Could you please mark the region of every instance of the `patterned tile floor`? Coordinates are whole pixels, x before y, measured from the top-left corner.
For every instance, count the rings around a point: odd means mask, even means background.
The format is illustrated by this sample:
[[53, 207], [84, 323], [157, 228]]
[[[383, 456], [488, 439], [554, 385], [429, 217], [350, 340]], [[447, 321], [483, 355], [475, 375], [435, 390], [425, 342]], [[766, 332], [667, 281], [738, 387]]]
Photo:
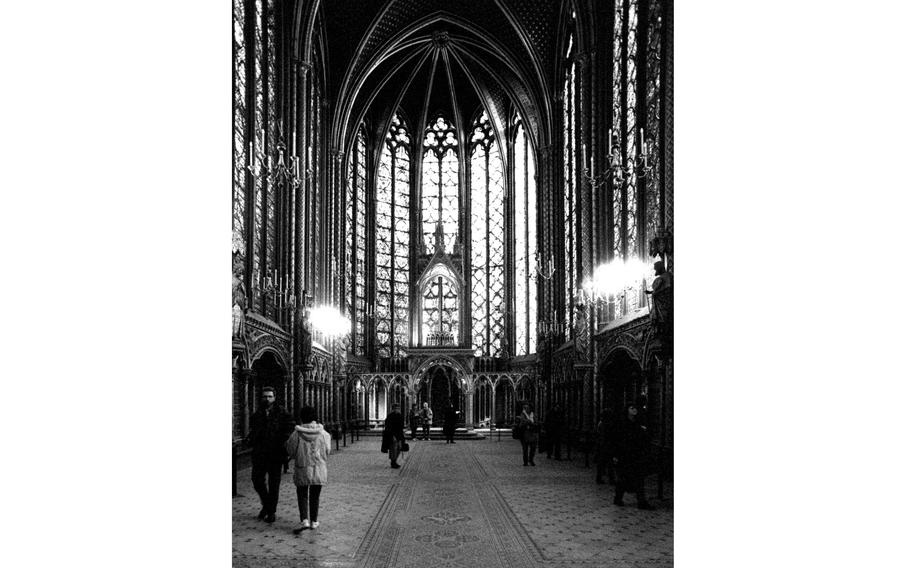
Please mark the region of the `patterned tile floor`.
[[298, 516], [292, 474], [284, 475], [276, 523], [269, 525], [256, 518], [260, 506], [246, 469], [238, 472], [238, 494], [233, 501], [233, 567], [387, 567], [492, 568], [564, 566], [633, 567], [672, 567], [673, 535], [672, 485], [664, 484], [664, 500], [656, 500], [656, 479], [649, 478], [645, 488], [656, 511], [641, 511], [634, 507], [634, 496], [626, 495], [626, 508], [612, 505], [612, 486], [593, 484], [594, 469], [584, 467], [584, 457], [576, 455], [572, 461], [557, 461], [538, 456], [536, 467], [522, 467], [520, 444], [512, 439], [472, 441], [448, 445], [441, 441], [414, 441], [399, 470], [391, 469], [386, 455], [379, 452], [380, 439], [364, 438], [329, 456], [329, 482], [322, 491], [318, 529], [292, 535]]

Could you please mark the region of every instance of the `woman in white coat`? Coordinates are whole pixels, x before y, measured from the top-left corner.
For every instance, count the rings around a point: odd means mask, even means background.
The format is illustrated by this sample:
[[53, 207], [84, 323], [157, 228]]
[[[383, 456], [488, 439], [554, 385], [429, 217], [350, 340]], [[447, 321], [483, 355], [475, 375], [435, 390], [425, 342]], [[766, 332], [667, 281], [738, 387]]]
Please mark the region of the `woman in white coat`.
[[316, 409], [310, 406], [304, 406], [300, 413], [300, 423], [288, 439], [285, 445], [287, 452], [295, 461], [294, 481], [296, 486], [300, 519], [300, 524], [292, 530], [297, 535], [305, 529], [316, 529], [319, 525], [318, 519], [319, 499], [322, 487], [327, 481], [327, 469], [326, 458], [331, 450], [331, 436], [316, 420]]

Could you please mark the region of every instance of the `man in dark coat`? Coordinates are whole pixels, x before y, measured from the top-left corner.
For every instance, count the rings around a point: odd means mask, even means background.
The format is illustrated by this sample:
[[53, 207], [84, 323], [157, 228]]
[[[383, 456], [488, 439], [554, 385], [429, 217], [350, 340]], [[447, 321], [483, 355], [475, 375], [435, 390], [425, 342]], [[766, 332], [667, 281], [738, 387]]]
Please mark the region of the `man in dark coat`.
[[615, 485], [616, 479], [615, 468], [613, 462], [613, 456], [614, 431], [616, 427], [615, 420], [612, 414], [609, 410], [605, 409], [601, 411], [599, 421], [596, 427], [596, 453], [595, 457], [596, 465], [596, 484], [605, 484], [604, 474], [607, 473], [610, 485]]
[[400, 406], [393, 403], [391, 412], [387, 415], [383, 433], [382, 448], [388, 452], [391, 463], [391, 468], [399, 468], [401, 467], [397, 462], [401, 449], [402, 445], [405, 441], [404, 426], [404, 418], [400, 411]]
[[420, 414], [423, 430], [423, 436], [425, 440], [430, 440], [430, 428], [432, 424], [433, 418], [433, 411], [429, 408], [429, 404], [426, 402], [424, 402]]
[[558, 402], [547, 414], [544, 426], [545, 434], [548, 442], [547, 451], [547, 460], [555, 456], [555, 460], [561, 460], [561, 442], [564, 434], [565, 420], [564, 412]]
[[454, 435], [456, 427], [457, 416], [458, 412], [450, 400], [443, 414], [444, 422], [443, 427], [446, 443], [455, 443], [454, 439]]
[[275, 403], [275, 388], [265, 387], [263, 391], [263, 401], [250, 420], [250, 431], [247, 437], [247, 444], [252, 447], [252, 479], [254, 487], [260, 498], [262, 507], [257, 517], [271, 523], [275, 521], [282, 470], [287, 458], [284, 443], [294, 428], [293, 418], [282, 408]]
[[614, 504], [622, 507], [624, 492], [635, 492], [639, 509], [650, 509], [654, 508], [646, 500], [644, 492], [644, 477], [647, 471], [647, 459], [649, 448], [648, 434], [645, 426], [638, 421], [638, 407], [634, 404], [629, 404], [627, 408], [627, 416], [618, 422], [613, 460], [617, 468], [618, 479], [615, 488]]
[[420, 422], [420, 415], [418, 409], [417, 404], [413, 404], [409, 412], [408, 419], [411, 432], [411, 440], [415, 440], [417, 435], [417, 430], [419, 426]]

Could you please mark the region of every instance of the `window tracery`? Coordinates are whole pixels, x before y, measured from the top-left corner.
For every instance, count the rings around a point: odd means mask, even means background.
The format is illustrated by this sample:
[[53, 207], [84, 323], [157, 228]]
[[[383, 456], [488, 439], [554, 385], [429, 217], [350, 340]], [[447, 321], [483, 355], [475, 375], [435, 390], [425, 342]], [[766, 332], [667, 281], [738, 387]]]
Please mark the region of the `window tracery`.
[[536, 352], [537, 302], [537, 284], [532, 261], [537, 257], [535, 161], [523, 125], [519, 118], [516, 122], [516, 133], [514, 147], [515, 206], [514, 210], [515, 276], [515, 356], [521, 356]]
[[457, 149], [458, 143], [455, 127], [441, 115], [437, 115], [425, 130], [422, 177], [422, 222], [423, 244], [427, 252], [431, 254], [435, 247], [435, 234], [437, 224], [441, 221], [443, 229], [443, 242], [445, 252], [452, 254], [458, 234], [459, 193], [459, 163]]
[[574, 296], [576, 285], [577, 255], [576, 249], [578, 241], [576, 208], [578, 199], [577, 174], [576, 168], [578, 131], [576, 107], [577, 84], [575, 54], [572, 48], [574, 33], [569, 38], [569, 46], [566, 76], [563, 87], [564, 107], [563, 142], [564, 190], [563, 211], [564, 233], [564, 284], [565, 295], [563, 319], [566, 323], [567, 339], [572, 336], [574, 325]]
[[366, 278], [365, 274], [366, 260], [367, 199], [366, 192], [366, 137], [363, 124], [358, 130], [350, 161], [348, 176], [346, 219], [346, 248], [349, 256], [346, 265], [347, 298], [349, 303], [353, 328], [352, 343], [353, 352], [357, 355], [366, 355]]
[[457, 344], [459, 336], [459, 327], [458, 308], [459, 302], [458, 287], [454, 274], [444, 264], [437, 264], [427, 276], [421, 290], [422, 305], [421, 344], [427, 346], [451, 346]]
[[246, 114], [247, 110], [246, 87], [247, 47], [244, 36], [244, 30], [246, 19], [246, 6], [244, 0], [233, 0], [233, 102], [234, 106], [233, 125], [233, 152], [234, 166], [232, 174], [233, 180], [233, 208], [232, 212], [233, 248], [245, 256], [246, 252], [246, 221], [245, 217], [246, 207], [246, 166], [248, 162], [248, 146], [245, 142], [246, 138]]
[[471, 270], [472, 342], [475, 356], [502, 356], [502, 340], [505, 324], [505, 227], [504, 208], [505, 192], [502, 160], [490, 119], [485, 110], [475, 119], [470, 143], [471, 155], [471, 252], [472, 266]]
[[410, 236], [410, 134], [397, 113], [393, 118], [383, 145], [378, 172], [376, 191], [376, 338], [377, 354], [382, 357], [397, 357], [403, 355], [402, 349], [408, 345], [409, 330]]

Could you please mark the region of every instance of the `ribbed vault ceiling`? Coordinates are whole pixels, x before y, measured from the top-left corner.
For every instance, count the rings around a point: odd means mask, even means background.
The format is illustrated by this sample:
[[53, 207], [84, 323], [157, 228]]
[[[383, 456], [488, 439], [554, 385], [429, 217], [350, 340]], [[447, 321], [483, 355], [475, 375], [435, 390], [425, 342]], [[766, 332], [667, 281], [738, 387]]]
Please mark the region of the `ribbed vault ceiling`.
[[428, 116], [440, 110], [454, 120], [460, 120], [459, 130], [465, 132], [476, 109], [483, 105], [501, 135], [512, 105], [521, 113], [534, 144], [547, 144], [550, 135], [549, 120], [551, 103], [545, 94], [551, 91], [560, 2], [549, 0], [334, 0], [321, 2], [320, 17], [324, 28], [329, 66], [327, 96], [336, 102], [332, 133], [349, 145], [358, 123], [366, 116], [382, 117], [384, 123], [373, 125], [380, 132], [385, 129], [392, 110], [400, 107], [418, 139]]

